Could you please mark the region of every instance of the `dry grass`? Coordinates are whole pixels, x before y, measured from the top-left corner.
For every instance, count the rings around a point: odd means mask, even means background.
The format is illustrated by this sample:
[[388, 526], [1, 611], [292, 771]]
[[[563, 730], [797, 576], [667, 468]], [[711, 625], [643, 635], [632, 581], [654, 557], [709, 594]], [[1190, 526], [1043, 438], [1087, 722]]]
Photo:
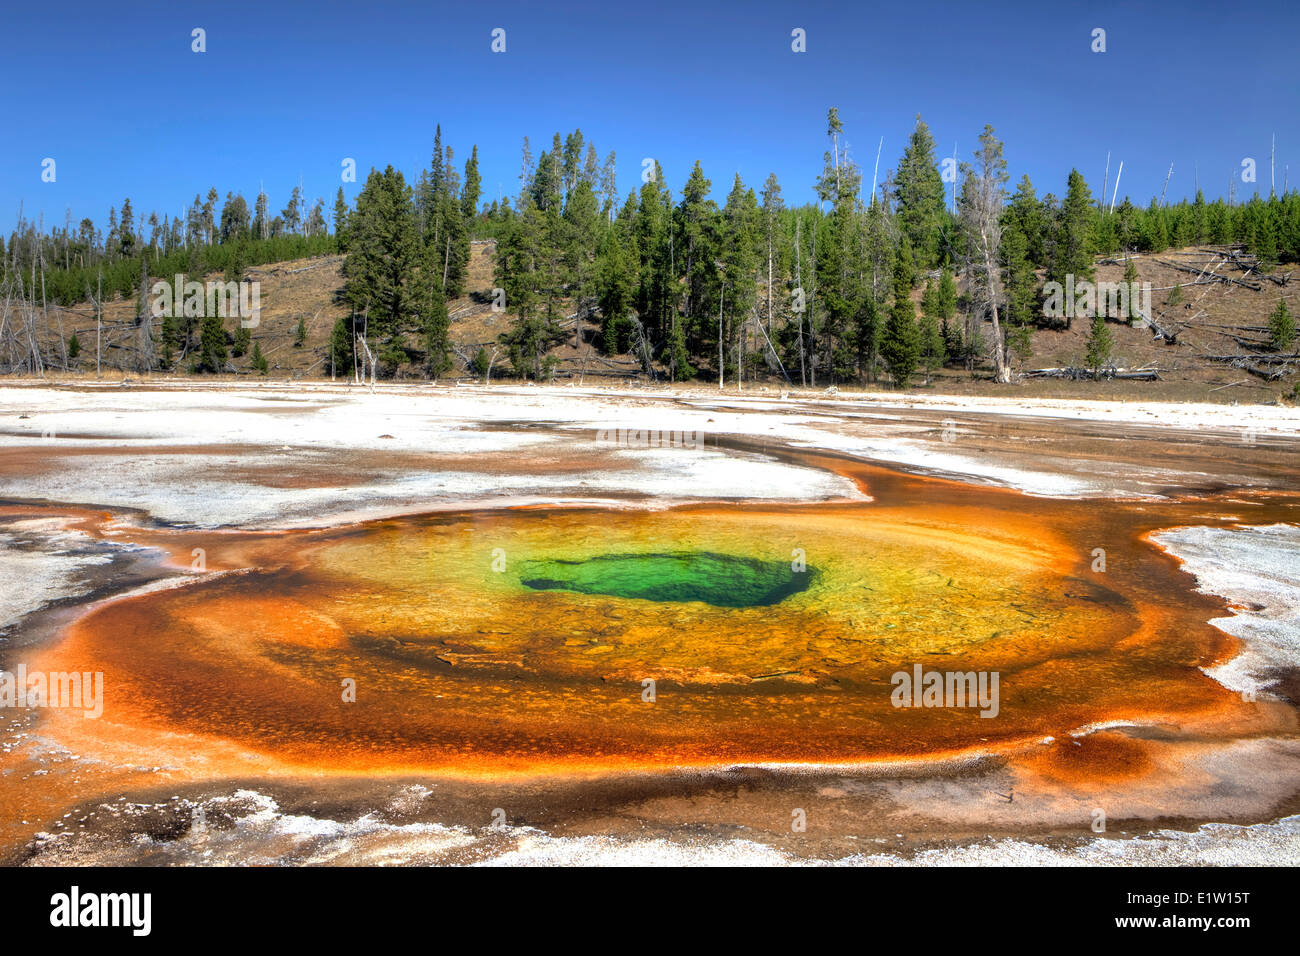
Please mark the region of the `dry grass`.
[[[1168, 287], [1194, 279], [1158, 260], [1191, 262], [1187, 249], [1137, 257], [1138, 282], [1151, 283], [1156, 315], [1183, 329], [1175, 346], [1156, 340], [1148, 330], [1112, 322], [1115, 362], [1121, 367], [1158, 366], [1161, 382], [1026, 380], [1011, 386], [996, 385], [986, 371], [942, 370], [918, 387], [929, 392], [1183, 401], [1258, 402], [1290, 398], [1296, 385], [1296, 372], [1270, 383], [1243, 371], [1199, 357], [1205, 354], [1239, 352], [1235, 342], [1213, 326], [1265, 325], [1279, 298], [1285, 298], [1292, 313], [1300, 313], [1300, 282], [1280, 286], [1266, 281], [1260, 291], [1223, 284], [1184, 286], [1182, 303], [1167, 308]], [[262, 323], [252, 334], [270, 364], [270, 378], [322, 378], [333, 324], [347, 309], [336, 300], [343, 285], [341, 255], [266, 265], [248, 270], [247, 278], [262, 283]], [[515, 317], [491, 311], [494, 241], [472, 244], [466, 294], [448, 303], [455, 375], [469, 375], [465, 365], [483, 345], [491, 349]], [[568, 339], [551, 353], [558, 359], [557, 377], [591, 382], [639, 379], [639, 363], [630, 356], [604, 357], [589, 345], [597, 327], [583, 321], [580, 341], [572, 320], [564, 321]], [[104, 310], [103, 361], [106, 377], [133, 373], [136, 304], [130, 300], [107, 303]], [[1089, 321], [1077, 318], [1071, 328], [1039, 329], [1032, 333], [1032, 353], [1023, 368], [1082, 365]], [[95, 319], [88, 303], [73, 308], [52, 310], [52, 325], [66, 336], [77, 331], [83, 351], [70, 372], [51, 373], [54, 378], [74, 378], [94, 373]], [[1098, 265], [1097, 281], [1123, 282], [1123, 265]], [[247, 355], [231, 360], [241, 376], [255, 375]], [[306, 337], [302, 346], [294, 345], [299, 320], [306, 321]], [[494, 370], [494, 379], [505, 373], [504, 349]], [[185, 377], [183, 370], [149, 377]], [[774, 377], [767, 386], [779, 390], [785, 383]]]

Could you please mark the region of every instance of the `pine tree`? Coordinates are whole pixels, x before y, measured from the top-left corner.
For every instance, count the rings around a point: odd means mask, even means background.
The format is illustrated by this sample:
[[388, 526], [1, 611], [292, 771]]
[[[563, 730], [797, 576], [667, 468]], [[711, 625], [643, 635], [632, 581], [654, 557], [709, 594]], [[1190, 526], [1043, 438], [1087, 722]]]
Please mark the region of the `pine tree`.
[[775, 274], [779, 274], [780, 263], [779, 258], [778, 232], [780, 219], [784, 206], [780, 185], [775, 173], [770, 173], [765, 182], [762, 197], [763, 223], [763, 234], [766, 256], [766, 314], [768, 335], [772, 334]]
[[508, 348], [513, 369], [521, 377], [543, 378], [547, 373], [546, 353], [566, 338], [557, 322], [563, 293], [560, 251], [557, 241], [562, 225], [549, 176], [550, 154], [543, 154], [533, 185], [533, 190], [522, 215], [512, 219], [498, 242], [495, 271], [496, 282], [505, 292], [507, 309], [515, 313], [516, 318], [511, 328], [501, 335], [500, 340]]
[[348, 250], [348, 227], [349, 211], [342, 186], [340, 186], [337, 193], [333, 213], [334, 228], [339, 251], [345, 254]]
[[605, 231], [597, 256], [596, 265], [597, 303], [601, 312], [601, 348], [608, 355], [622, 354], [631, 347], [632, 322], [630, 318], [635, 292], [635, 272], [629, 247], [631, 238], [626, 236], [624, 224], [617, 221]]
[[326, 361], [332, 376], [341, 373], [348, 374], [352, 372], [354, 363], [354, 345], [350, 318], [341, 316], [336, 321], [331, 332], [329, 350]]
[[523, 141], [521, 159], [521, 173], [519, 177], [521, 182], [521, 188], [516, 207], [520, 213], [524, 212], [531, 200], [533, 185], [534, 166], [533, 157], [528, 136], [524, 136]]
[[203, 241], [210, 246], [213, 242], [216, 229], [216, 206], [219, 196], [215, 187], [210, 187], [206, 201], [202, 206], [201, 213], [203, 236]]
[[254, 341], [252, 354], [250, 358], [250, 367], [257, 371], [260, 375], [266, 375], [269, 369], [269, 365], [268, 361], [261, 351], [260, 347], [260, 343]]
[[1028, 247], [1019, 218], [1009, 217], [1002, 235], [1003, 280], [1006, 299], [1006, 349], [1023, 364], [1032, 354], [1032, 340], [1031, 327], [1040, 315], [1039, 296], [1036, 276], [1028, 257]]
[[929, 269], [938, 263], [941, 226], [946, 217], [944, 205], [944, 185], [935, 161], [935, 144], [928, 127], [917, 114], [915, 126], [894, 176], [894, 189], [899, 227], [912, 248], [920, 269]]
[[868, 293], [861, 297], [855, 311], [852, 332], [859, 370], [866, 373], [869, 380], [874, 381], [876, 360], [879, 354], [881, 333], [880, 310], [873, 296]]
[[463, 215], [461, 201], [458, 195], [458, 177], [451, 163], [451, 150], [448, 146], [442, 187], [435, 192], [437, 206], [438, 238], [429, 246], [434, 258], [432, 265], [439, 279], [439, 286], [446, 300], [455, 298], [462, 294], [471, 247], [468, 223]]
[[428, 295], [422, 329], [422, 342], [426, 356], [426, 372], [432, 379], [437, 379], [451, 368], [449, 334], [449, 319], [446, 302], [439, 290], [431, 288]]
[[897, 387], [906, 388], [919, 360], [921, 351], [920, 335], [915, 319], [914, 306], [910, 298], [913, 270], [910, 249], [905, 242], [895, 268], [893, 291], [894, 302], [882, 332], [880, 351], [892, 379]]
[[285, 231], [291, 233], [296, 233], [302, 224], [303, 192], [298, 186], [294, 186], [294, 190], [289, 195], [289, 206], [284, 207], [279, 215], [285, 222]]
[[1046, 222], [1043, 205], [1037, 198], [1033, 185], [1028, 176], [1023, 175], [1007, 207], [1006, 217], [1010, 222], [1015, 224], [1025, 241], [1025, 257], [1033, 268], [1047, 266], [1046, 249]]
[[958, 301], [958, 295], [955, 280], [951, 271], [945, 268], [941, 273], [938, 289], [937, 302], [939, 310], [938, 315], [941, 321], [950, 321], [955, 317]]
[[926, 349], [925, 357], [934, 361], [935, 365], [927, 366], [928, 371], [943, 365], [956, 353], [953, 348], [950, 321], [955, 314], [956, 304], [956, 291], [951, 274], [945, 268], [937, 284], [927, 279], [921, 302], [923, 318], [922, 325], [922, 340]]
[[[1075, 283], [1085, 280], [1091, 281], [1094, 275], [1091, 244], [1093, 232], [1092, 225], [1095, 211], [1089, 189], [1082, 175], [1075, 169], [1069, 174], [1067, 192], [1053, 234], [1053, 246], [1049, 278], [1064, 285], [1071, 274]], [[1066, 328], [1070, 326], [1070, 319], [1066, 318]]]
[[1092, 320], [1090, 331], [1087, 341], [1086, 366], [1093, 371], [1094, 377], [1099, 376], [1101, 368], [1110, 361], [1114, 342], [1113, 335], [1106, 322], [1105, 316], [1099, 311]]
[[118, 253], [122, 258], [132, 258], [136, 251], [136, 240], [133, 233], [134, 225], [134, 215], [129, 197], [124, 200], [121, 213], [121, 222], [118, 235]]
[[176, 351], [180, 346], [180, 329], [172, 310], [168, 310], [162, 317], [160, 332], [163, 365], [169, 368], [173, 365]]
[[460, 199], [462, 216], [468, 229], [476, 219], [478, 214], [478, 204], [481, 194], [481, 179], [478, 162], [477, 145], [473, 145], [471, 156], [466, 162], [463, 182]]
[[1028, 330], [1041, 313], [1036, 275], [1028, 258], [1028, 245], [1018, 219], [1009, 218], [1003, 231], [1001, 248], [1003, 284], [1006, 298], [1006, 315], [1009, 337], [1013, 328]]
[[616, 153], [612, 150], [606, 157], [601, 167], [599, 177], [599, 189], [603, 201], [602, 208], [610, 219], [615, 215], [615, 206], [618, 198], [616, 168]]
[[832, 110], [827, 118], [832, 150], [825, 155], [824, 170], [816, 185], [818, 196], [832, 203], [829, 214], [819, 225], [816, 235], [815, 277], [816, 309], [809, 317], [819, 361], [814, 365], [824, 362], [834, 379], [843, 379], [856, 375], [873, 361], [873, 330], [868, 328], [874, 318], [874, 310], [865, 309], [861, 304], [867, 296], [863, 272], [858, 265], [859, 250], [865, 243], [860, 199], [861, 171], [839, 148], [839, 138], [843, 130], [837, 111]]
[[942, 366], [946, 359], [946, 345], [937, 319], [929, 313], [923, 315], [919, 328], [918, 340], [921, 363], [927, 374], [927, 384], [934, 371]]
[[1006, 336], [1006, 345], [1009, 352], [1014, 355], [1022, 365], [1033, 353], [1031, 328], [1027, 325], [1019, 323], [1009, 323]]
[[1269, 326], [1270, 338], [1273, 348], [1278, 351], [1284, 351], [1291, 346], [1296, 339], [1297, 331], [1295, 320], [1290, 314], [1284, 299], [1279, 298], [1277, 305], [1270, 315], [1269, 320]]
[[[633, 306], [641, 328], [636, 342], [665, 342], [672, 338], [674, 329], [680, 330], [684, 341], [687, 334], [686, 324], [692, 320], [680, 314], [677, 303], [682, 285], [678, 282], [684, 261], [683, 246], [677, 231], [671, 195], [662, 185], [662, 171], [656, 165], [655, 176], [643, 184], [639, 193], [630, 193], [617, 222], [625, 228], [631, 238], [630, 248], [635, 251], [636, 287]], [[678, 380], [674, 352], [670, 349], [667, 356], [670, 379]], [[643, 348], [638, 350], [644, 368], [647, 358]]]
[[223, 371], [227, 360], [226, 335], [221, 317], [212, 316], [202, 319], [198, 370], [216, 373]]
[[[675, 246], [677, 255], [681, 257], [685, 282], [685, 316], [688, 323], [688, 346], [693, 346], [696, 354], [709, 354], [716, 360], [716, 311], [720, 298], [721, 284], [716, 263], [718, 256], [716, 219], [717, 205], [707, 198], [712, 186], [697, 160], [683, 189], [683, 197], [674, 217], [676, 226]], [[643, 206], [645, 190], [643, 186]]]
[[921, 297], [921, 307], [923, 316], [940, 320], [938, 300], [938, 288], [931, 280], [927, 278]]
[[599, 295], [596, 260], [601, 222], [597, 197], [590, 183], [585, 179], [578, 176], [566, 202], [562, 218], [564, 227], [562, 233], [564, 280], [574, 304], [574, 346], [581, 346], [581, 320], [595, 308]]
[[[1124, 283], [1130, 288], [1130, 293], [1127, 314], [1121, 318], [1132, 320], [1140, 318], [1138, 312], [1137, 297], [1134, 293], [1139, 276], [1136, 267], [1134, 258], [1130, 255], [1126, 261], [1124, 276]], [[1176, 284], [1174, 288], [1179, 288]]]
[[242, 195], [228, 192], [221, 213], [218, 235], [222, 243], [229, 243], [244, 238], [249, 231], [249, 213], [247, 204]]
[[260, 189], [255, 204], [254, 229], [256, 236], [265, 240], [269, 234], [269, 197]]
[[415, 228], [411, 191], [400, 172], [390, 166], [382, 173], [372, 170], [357, 200], [356, 208], [349, 218], [349, 251], [343, 267], [345, 297], [357, 312], [367, 314], [369, 335], [373, 338], [384, 338], [389, 346], [396, 344], [397, 337], [408, 330], [409, 320], [416, 311], [422, 271], [433, 268], [422, 253]]
[[[1157, 201], [1154, 197], [1139, 222], [1137, 233], [1138, 248], [1145, 252], [1159, 252], [1169, 247], [1169, 241], [1164, 214], [1158, 205]], [[1079, 276], [1076, 272], [1076, 282]]]
[[442, 125], [440, 121], [433, 129], [433, 159], [429, 164], [429, 173], [421, 183], [420, 193], [415, 196], [416, 202], [419, 206], [420, 218], [425, 240], [428, 245], [438, 247], [442, 240], [442, 209], [441, 196], [447, 192], [447, 173], [442, 161]]
[[1272, 211], [1275, 205], [1271, 202], [1267, 204], [1261, 202], [1258, 217], [1255, 240], [1252, 246], [1263, 269], [1271, 269], [1278, 261], [1278, 228]]
[[[722, 213], [721, 260], [723, 264], [722, 275], [726, 290], [722, 303], [724, 316], [723, 341], [726, 346], [734, 344], [737, 352], [744, 353], [744, 325], [751, 316], [756, 297], [757, 252], [760, 239], [758, 228], [759, 213], [754, 192], [745, 188], [742, 178], [737, 173]], [[735, 365], [742, 376], [744, 357], [742, 353]]]
[[318, 197], [307, 217], [304, 229], [305, 235], [310, 238], [326, 234], [327, 228], [324, 212], [324, 200]]
[[670, 330], [667, 346], [668, 357], [672, 381], [686, 381], [694, 377], [697, 371], [691, 363], [683, 329], [680, 324], [674, 324]]

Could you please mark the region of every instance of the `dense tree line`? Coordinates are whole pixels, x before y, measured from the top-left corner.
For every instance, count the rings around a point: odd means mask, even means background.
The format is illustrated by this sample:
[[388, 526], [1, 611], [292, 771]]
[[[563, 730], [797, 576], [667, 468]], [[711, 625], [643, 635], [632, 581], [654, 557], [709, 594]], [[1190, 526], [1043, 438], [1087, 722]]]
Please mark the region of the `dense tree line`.
[[88, 217], [73, 228], [70, 216], [63, 227], [43, 231], [38, 224], [21, 218], [6, 242], [0, 238], [6, 269], [18, 271], [42, 270], [47, 301], [65, 306], [87, 299], [87, 288], [95, 289], [101, 282], [105, 296], [131, 297], [137, 289], [142, 268], [154, 277], [213, 273], [234, 274], [248, 267], [299, 256], [323, 254], [334, 249], [325, 218], [323, 199], [306, 211], [300, 187], [294, 187], [288, 204], [279, 216], [267, 219], [268, 197], [260, 192], [252, 212], [242, 194], [228, 193], [219, 208], [216, 188], [208, 190], [206, 201], [197, 194], [185, 217], [136, 216], [130, 198], [110, 210], [106, 227], [101, 229]]
[[1295, 193], [1233, 205], [1220, 200], [1137, 207], [1128, 198], [1111, 209], [1095, 198], [1078, 170], [1070, 172], [1062, 198], [1039, 194], [1026, 176], [1011, 190], [1002, 144], [987, 127], [971, 163], [959, 164], [950, 205], [930, 132], [920, 117], [895, 168], [864, 198], [862, 169], [845, 151], [839, 113], [829, 111], [822, 173], [813, 184], [817, 202], [790, 208], [774, 175], [758, 194], [736, 176], [721, 205], [710, 197], [714, 185], [697, 162], [677, 197], [666, 188], [658, 164], [618, 204], [613, 186], [613, 155], [598, 169], [592, 147], [585, 166], [574, 162], [584, 143], [577, 130], [534, 159], [525, 140], [520, 193], [514, 204], [496, 200], [475, 219], [473, 233], [499, 239], [495, 278], [517, 323], [501, 338], [517, 375], [546, 378], [554, 364], [547, 352], [563, 341], [582, 347], [581, 319], [600, 323], [593, 347], [638, 358], [647, 374], [682, 380], [701, 374], [724, 381], [766, 375], [810, 385], [878, 380], [884, 374], [897, 385], [949, 363], [990, 367], [1000, 380], [1009, 379], [1011, 363], [1030, 357], [1031, 329], [1059, 322], [1043, 315], [1043, 281], [1092, 278], [1095, 257], [1125, 250], [1149, 252], [1198, 243], [1245, 243], [1266, 262], [1300, 259], [1300, 197]]
[[340, 250], [345, 252], [343, 297], [351, 313], [338, 321], [332, 333], [327, 363], [334, 371], [350, 370], [361, 357], [355, 354], [358, 336], [373, 344], [374, 361], [386, 376], [413, 369], [434, 378], [451, 368], [447, 301], [463, 294], [470, 255], [470, 230], [477, 216], [481, 183], [476, 146], [465, 164], [463, 180], [455, 168], [453, 148], [443, 145], [440, 125], [436, 130], [430, 168], [421, 171], [413, 188], [391, 165], [382, 172], [372, 169], [352, 211], [348, 209], [341, 187], [335, 202], [335, 234]]
[[[209, 189], [206, 200], [197, 194], [185, 217], [137, 216], [129, 198], [110, 211], [106, 228], [100, 230], [91, 219], [83, 219], [74, 231], [70, 214], [62, 228], [47, 229], [22, 217], [6, 241], [0, 238], [0, 292], [7, 309], [18, 303], [13, 322], [0, 325], [0, 367], [31, 372], [60, 361], [43, 354], [36, 327], [48, 306], [70, 306], [84, 301], [98, 304], [118, 298], [136, 302], [138, 366], [142, 371], [173, 368], [183, 360], [190, 371], [223, 370], [229, 349], [236, 357], [246, 352], [248, 329], [225, 332], [218, 317], [187, 316], [181, 308], [156, 324], [149, 313], [150, 288], [159, 278], [170, 283], [177, 274], [196, 280], [215, 273], [237, 282], [251, 266], [336, 252], [337, 239], [328, 232], [322, 199], [308, 211], [296, 186], [285, 209], [273, 219], [268, 216], [269, 199], [260, 192], [251, 213], [242, 195], [230, 192], [219, 207], [217, 190]], [[63, 366], [80, 351], [82, 343], [67, 341], [59, 349]]]
[[[733, 381], [765, 376], [807, 385], [888, 380], [901, 386], [946, 364], [990, 368], [1002, 380], [1031, 353], [1031, 328], [1071, 322], [1043, 316], [1043, 281], [1092, 278], [1096, 256], [1127, 250], [1150, 252], [1199, 243], [1244, 243], [1265, 262], [1300, 260], [1300, 193], [1236, 203], [1205, 199], [1139, 206], [1126, 199], [1110, 208], [1074, 169], [1061, 196], [1042, 195], [1024, 175], [1012, 190], [1002, 145], [988, 126], [971, 161], [943, 174], [929, 129], [919, 117], [895, 166], [865, 190], [863, 170], [847, 150], [839, 112], [830, 110], [814, 202], [790, 206], [774, 174], [757, 191], [736, 175], [716, 201], [712, 181], [697, 161], [675, 196], [657, 162], [639, 172], [640, 186], [619, 196], [614, 153], [603, 158], [578, 129], [536, 152], [525, 137], [517, 195], [482, 202], [477, 146], [461, 168], [436, 128], [430, 165], [411, 184], [393, 167], [371, 171], [352, 209], [339, 188], [330, 235], [320, 199], [307, 211], [300, 188], [274, 219], [265, 193], [250, 207], [239, 194], [197, 196], [184, 218], [136, 217], [128, 200], [101, 231], [89, 220], [47, 231], [24, 221], [0, 248], [6, 286], [65, 305], [96, 294], [134, 296], [149, 277], [217, 272], [236, 277], [253, 264], [337, 251], [345, 254], [343, 299], [350, 312], [332, 331], [326, 367], [349, 372], [365, 357], [353, 353], [361, 337], [382, 374], [436, 376], [451, 368], [447, 303], [465, 294], [472, 239], [495, 239], [493, 279], [510, 322], [495, 345], [517, 376], [548, 379], [557, 364], [552, 352], [560, 344], [635, 358], [650, 377]], [[196, 351], [211, 366], [201, 330], [173, 325], [161, 330], [160, 358]], [[215, 362], [218, 332], [209, 335]]]

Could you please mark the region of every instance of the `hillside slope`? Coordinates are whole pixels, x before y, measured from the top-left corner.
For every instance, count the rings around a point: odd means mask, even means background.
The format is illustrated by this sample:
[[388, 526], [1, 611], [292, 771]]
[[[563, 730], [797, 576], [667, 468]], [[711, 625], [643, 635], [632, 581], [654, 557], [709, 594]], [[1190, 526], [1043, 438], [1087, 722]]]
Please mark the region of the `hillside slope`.
[[[1168, 344], [1147, 329], [1112, 321], [1115, 365], [1126, 368], [1157, 368], [1161, 379], [1155, 382], [1025, 379], [1010, 387], [992, 384], [986, 370], [942, 369], [928, 380], [920, 374], [914, 387], [960, 394], [1012, 389], [1030, 394], [1120, 398], [1129, 396], [1171, 400], [1268, 401], [1291, 395], [1299, 377], [1294, 369], [1271, 382], [1226, 363], [1210, 361], [1203, 356], [1241, 353], [1237, 339], [1265, 341], [1264, 332], [1241, 332], [1242, 327], [1262, 329], [1280, 297], [1294, 314], [1300, 314], [1300, 281], [1291, 281], [1288, 266], [1272, 270], [1273, 279], [1245, 276], [1255, 289], [1231, 282], [1209, 281], [1183, 286], [1180, 303], [1167, 304], [1173, 285], [1196, 282], [1198, 277], [1176, 267], [1211, 261], [1207, 246], [1134, 257], [1140, 283], [1150, 283], [1157, 322], [1178, 331], [1176, 344]], [[274, 378], [315, 378], [325, 376], [330, 334], [336, 320], [347, 312], [336, 298], [343, 285], [341, 255], [272, 264], [247, 270], [245, 278], [261, 282], [262, 310], [260, 325], [253, 332]], [[491, 351], [514, 317], [491, 311], [494, 241], [475, 241], [467, 272], [467, 294], [448, 303], [454, 367], [450, 377], [473, 377], [467, 366], [481, 346]], [[570, 317], [565, 324], [570, 334], [552, 353], [559, 361], [556, 377], [596, 383], [603, 381], [647, 381], [632, 356], [604, 357], [590, 345], [596, 325]], [[1017, 365], [1023, 370], [1083, 364], [1089, 321], [1076, 318], [1070, 328], [1034, 329], [1031, 356]], [[133, 344], [138, 336], [133, 299], [106, 303], [101, 343], [103, 373], [116, 374], [134, 369]], [[94, 374], [96, 316], [87, 302], [73, 308], [51, 310], [52, 328], [66, 339], [75, 331], [83, 349], [73, 369]], [[1116, 261], [1096, 265], [1096, 280], [1121, 283], [1125, 267]], [[235, 375], [255, 375], [247, 355], [229, 360]], [[494, 378], [509, 373], [500, 348]], [[785, 389], [792, 387], [776, 375], [767, 387]], [[305, 342], [294, 344], [300, 320], [305, 324]], [[185, 374], [185, 362], [174, 373], [153, 373], [151, 378]], [[1218, 274], [1237, 279], [1243, 273], [1219, 268]]]

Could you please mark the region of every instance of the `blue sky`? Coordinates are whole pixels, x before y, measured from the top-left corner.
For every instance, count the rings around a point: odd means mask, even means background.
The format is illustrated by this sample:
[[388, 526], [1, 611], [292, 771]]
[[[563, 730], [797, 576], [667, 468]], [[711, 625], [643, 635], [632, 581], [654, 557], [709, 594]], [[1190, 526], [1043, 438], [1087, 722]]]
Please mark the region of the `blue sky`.
[[[333, 202], [343, 157], [356, 158], [360, 173], [392, 163], [409, 175], [428, 162], [436, 122], [461, 163], [478, 143], [485, 198], [517, 192], [522, 136], [543, 149], [553, 133], [580, 127], [601, 153], [617, 151], [621, 195], [638, 186], [642, 157], [659, 159], [675, 196], [696, 158], [722, 200], [737, 172], [756, 189], [775, 171], [787, 202], [809, 202], [825, 149], [826, 108], [838, 105], [850, 148], [869, 184], [878, 141], [884, 137], [881, 173], [895, 165], [918, 112], [931, 125], [941, 154], [967, 159], [985, 122], [1004, 140], [1013, 182], [1027, 172], [1040, 192], [1063, 193], [1067, 173], [1076, 165], [1099, 194], [1109, 149], [1112, 181], [1123, 159], [1122, 193], [1143, 204], [1159, 193], [1171, 160], [1170, 199], [1193, 194], [1194, 168], [1208, 197], [1224, 195], [1235, 172], [1239, 197], [1268, 189], [1270, 136], [1277, 134], [1277, 188], [1289, 163], [1293, 186], [1300, 182], [1300, 8], [1289, 3], [1003, 3], [633, 2], [340, 3], [105, 3], [75, 0], [56, 6], [9, 3], [0, 14], [0, 53], [10, 94], [0, 158], [0, 221], [8, 231], [23, 201], [27, 217], [62, 223], [66, 211], [102, 222], [129, 195], [136, 210], [180, 213], [198, 192], [240, 190], [251, 202], [262, 181], [277, 212], [301, 176], [309, 197]], [[1256, 185], [1239, 179], [1245, 156], [1259, 163]], [[207, 53], [191, 52], [191, 29], [206, 29]], [[506, 53], [491, 53], [491, 30], [506, 29]], [[806, 30], [807, 53], [791, 52], [791, 30]], [[40, 181], [45, 157], [57, 160], [57, 182]], [[1106, 29], [1106, 53], [1090, 50], [1096, 27]], [[351, 199], [361, 183], [344, 185]]]

